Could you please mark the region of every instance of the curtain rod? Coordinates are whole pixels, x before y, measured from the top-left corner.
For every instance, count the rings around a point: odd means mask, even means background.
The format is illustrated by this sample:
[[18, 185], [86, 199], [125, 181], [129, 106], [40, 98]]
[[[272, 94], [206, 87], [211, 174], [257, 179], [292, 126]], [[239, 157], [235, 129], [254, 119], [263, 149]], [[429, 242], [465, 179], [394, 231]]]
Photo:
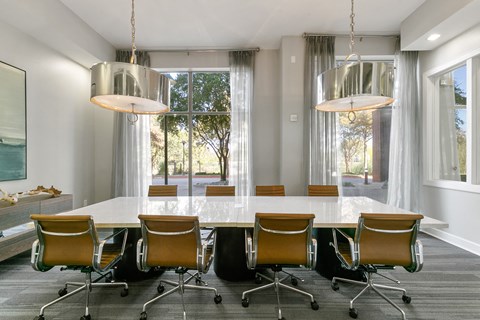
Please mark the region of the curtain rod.
[[[355, 38], [398, 38], [401, 36], [397, 35], [359, 35], [355, 34]], [[312, 33], [303, 33], [303, 36], [304, 38], [308, 36], [326, 36], [345, 37], [350, 37], [350, 35], [348, 34], [330, 34]]]
[[151, 52], [180, 53], [208, 53], [219, 52], [240, 51], [254, 51], [259, 52], [261, 48], [257, 47], [255, 48], [232, 48], [210, 49], [168, 49], [150, 50], [146, 50], [144, 51]]

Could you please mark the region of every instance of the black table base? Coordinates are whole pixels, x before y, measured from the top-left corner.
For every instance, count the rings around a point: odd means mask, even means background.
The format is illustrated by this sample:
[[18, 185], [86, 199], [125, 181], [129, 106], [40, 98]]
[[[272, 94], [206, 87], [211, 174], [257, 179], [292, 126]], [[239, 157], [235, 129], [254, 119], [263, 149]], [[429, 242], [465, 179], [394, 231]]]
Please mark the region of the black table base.
[[214, 271], [219, 278], [230, 281], [240, 281], [254, 279], [255, 275], [255, 270], [251, 270], [247, 268], [245, 250], [245, 228], [231, 228], [225, 227], [223, 228], [217, 228], [216, 241], [216, 249], [214, 261]]

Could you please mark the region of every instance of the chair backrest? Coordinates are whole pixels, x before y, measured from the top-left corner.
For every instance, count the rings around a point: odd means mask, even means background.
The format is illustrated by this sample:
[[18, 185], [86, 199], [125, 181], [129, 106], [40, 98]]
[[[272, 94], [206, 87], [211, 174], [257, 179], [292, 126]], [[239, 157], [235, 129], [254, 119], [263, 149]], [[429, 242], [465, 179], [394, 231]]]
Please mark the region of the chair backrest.
[[283, 185], [267, 185], [263, 186], [256, 186], [256, 196], [285, 196], [285, 189]]
[[315, 257], [311, 254], [310, 250], [312, 243], [312, 231], [314, 214], [276, 213], [256, 213], [253, 240], [254, 251], [256, 256], [254, 265], [303, 265], [309, 269], [315, 262]]
[[181, 216], [159, 215], [139, 215], [144, 248], [143, 265], [151, 267], [161, 266], [164, 267], [183, 267], [191, 269], [196, 269], [200, 268], [198, 259], [201, 248], [201, 238], [200, 234], [199, 221], [197, 216]]
[[173, 197], [177, 196], [177, 185], [150, 185], [149, 188], [148, 192], [148, 196], [152, 197], [156, 196], [160, 196]]
[[93, 266], [94, 256], [99, 244], [98, 237], [92, 217], [88, 215], [71, 216], [63, 215], [52, 215], [34, 214], [30, 216], [34, 222], [40, 246], [38, 258], [36, 264], [37, 270], [46, 270], [54, 266], [62, 265], [65, 266]]
[[423, 215], [417, 214], [402, 214], [362, 213], [358, 223], [354, 241], [356, 247], [359, 255], [358, 260], [360, 264], [381, 264], [408, 267], [416, 265], [415, 249], [415, 245], [420, 224], [420, 220], [423, 219]]
[[210, 185], [206, 186], [206, 191], [205, 195], [208, 196], [235, 196], [235, 186], [219, 186]]
[[308, 185], [308, 196], [339, 196], [339, 194], [337, 185]]

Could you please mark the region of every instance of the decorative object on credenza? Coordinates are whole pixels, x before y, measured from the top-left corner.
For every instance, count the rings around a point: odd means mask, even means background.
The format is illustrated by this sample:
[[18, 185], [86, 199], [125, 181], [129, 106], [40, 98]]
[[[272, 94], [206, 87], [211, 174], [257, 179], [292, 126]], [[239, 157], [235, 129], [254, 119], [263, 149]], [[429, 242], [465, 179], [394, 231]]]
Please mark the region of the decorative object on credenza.
[[49, 188], [48, 189], [42, 186], [37, 186], [37, 189], [35, 189], [28, 192], [32, 192], [29, 194], [35, 193], [39, 193], [43, 192], [48, 193], [52, 195], [52, 197], [59, 197], [62, 192], [62, 191], [55, 188], [54, 189], [53, 185]]
[[49, 189], [42, 186], [37, 186], [37, 188], [28, 191], [15, 193], [16, 194], [10, 194], [4, 190], [0, 189], [0, 202], [3, 201], [10, 203], [12, 205], [16, 204], [21, 198], [25, 198], [31, 196], [42, 195], [40, 194], [46, 195], [48, 194], [52, 198], [59, 197], [63, 191], [57, 189], [52, 185]]
[[10, 195], [6, 192], [4, 190], [0, 189], [0, 201], [4, 201], [8, 202], [12, 205], [16, 204], [18, 201], [18, 197], [17, 197], [14, 195]]
[[22, 70], [0, 61], [0, 161], [0, 181], [17, 180], [26, 179], [26, 80], [26, 72]]

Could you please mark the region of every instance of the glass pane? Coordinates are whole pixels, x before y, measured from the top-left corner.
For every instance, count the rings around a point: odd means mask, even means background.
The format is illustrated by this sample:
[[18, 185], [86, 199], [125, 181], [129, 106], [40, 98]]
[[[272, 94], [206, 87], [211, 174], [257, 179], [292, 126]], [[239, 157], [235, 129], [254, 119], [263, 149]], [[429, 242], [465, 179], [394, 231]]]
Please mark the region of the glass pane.
[[209, 184], [222, 185], [228, 185], [229, 142], [230, 136], [230, 116], [226, 115], [195, 115], [193, 119], [192, 170], [193, 176], [193, 195], [205, 195], [205, 186]]
[[372, 111], [361, 111], [355, 113], [356, 117], [352, 123], [348, 118], [348, 113], [339, 113], [340, 160], [339, 158], [342, 175], [343, 196], [365, 196], [381, 202], [386, 203], [388, 190], [388, 174], [391, 116], [391, 108], [388, 107]]
[[[188, 149], [189, 151], [188, 138], [188, 116], [184, 115], [167, 115], [161, 116], [161, 121], [157, 121], [157, 124], [151, 128], [152, 164], [153, 184], [163, 185], [165, 184], [174, 185], [178, 185], [177, 192], [178, 196], [188, 196], [188, 186], [189, 160]], [[165, 165], [165, 137], [166, 139], [167, 154], [166, 156], [167, 160]], [[165, 135], [165, 126], [166, 128], [166, 138]]]
[[439, 179], [459, 181], [466, 181], [467, 172], [466, 167], [467, 124], [467, 114], [466, 110], [467, 102], [466, 71], [466, 64], [439, 76], [438, 96], [439, 106], [439, 134], [437, 143], [439, 147], [437, 156], [439, 160], [439, 170], [438, 175]]
[[230, 77], [229, 72], [198, 72], [193, 74], [193, 111], [207, 112], [218, 111], [228, 112], [231, 110], [230, 105]]
[[171, 87], [171, 91], [170, 106], [171, 111], [174, 112], [188, 111], [188, 73], [168, 73], [164, 74], [170, 79], [175, 80]]

